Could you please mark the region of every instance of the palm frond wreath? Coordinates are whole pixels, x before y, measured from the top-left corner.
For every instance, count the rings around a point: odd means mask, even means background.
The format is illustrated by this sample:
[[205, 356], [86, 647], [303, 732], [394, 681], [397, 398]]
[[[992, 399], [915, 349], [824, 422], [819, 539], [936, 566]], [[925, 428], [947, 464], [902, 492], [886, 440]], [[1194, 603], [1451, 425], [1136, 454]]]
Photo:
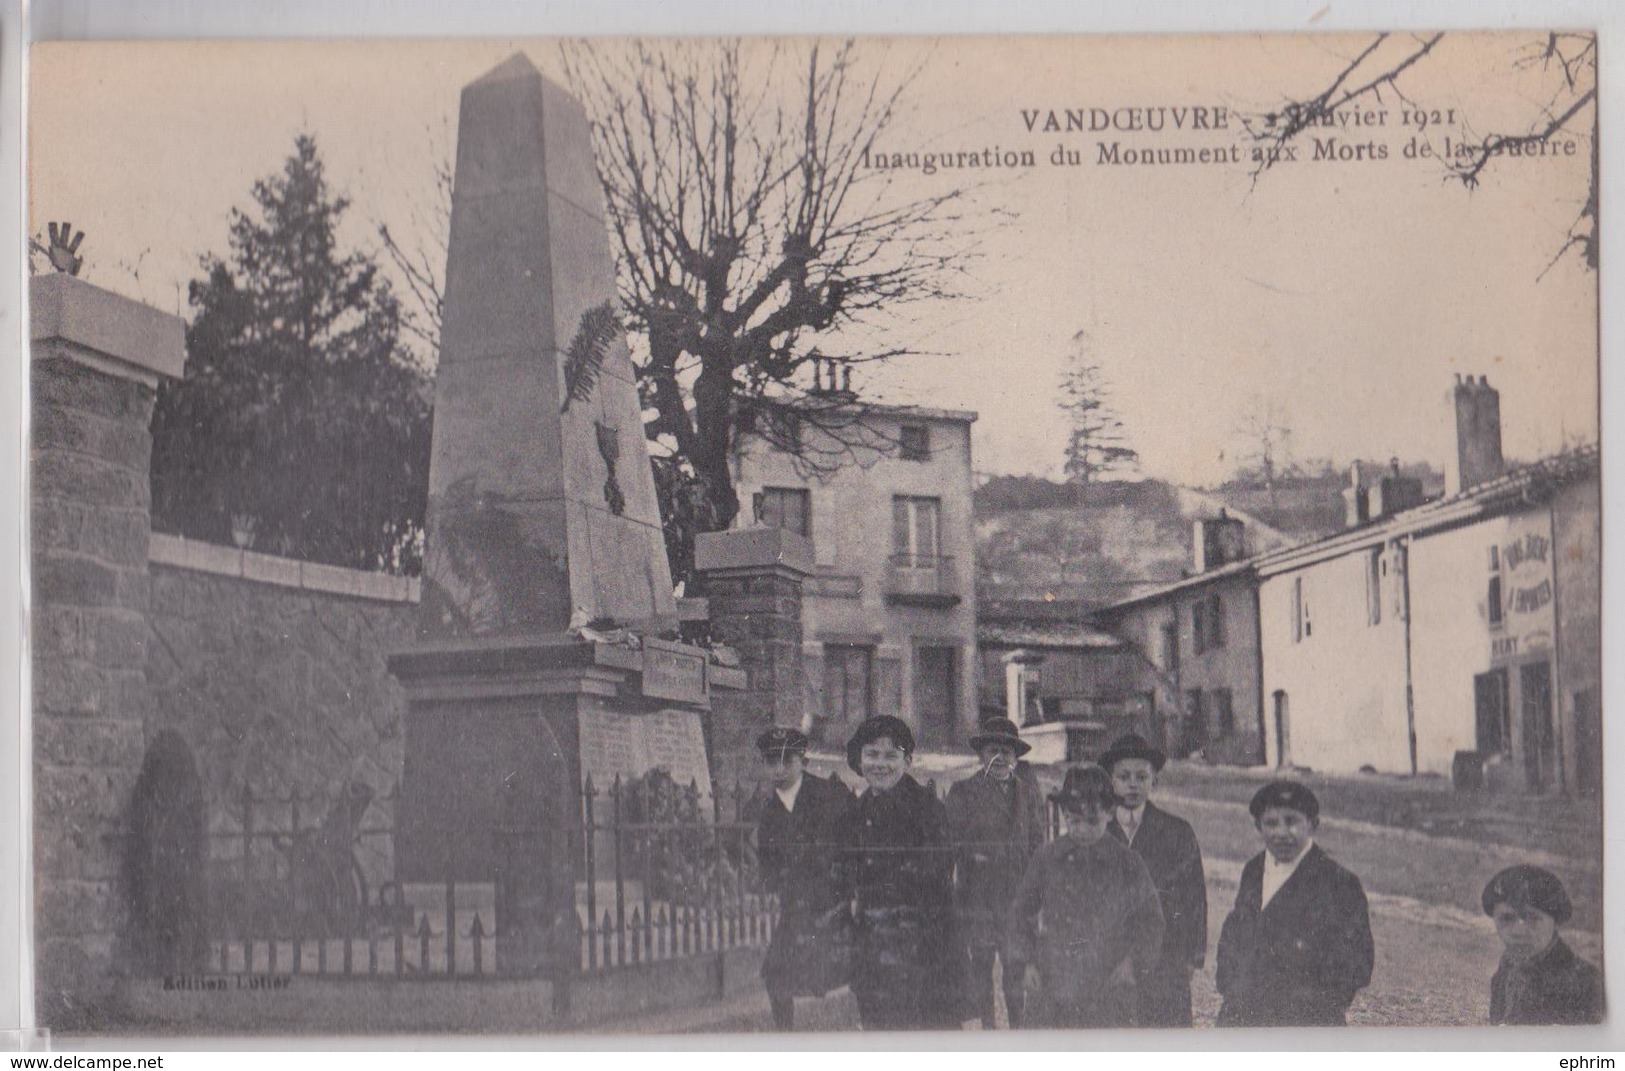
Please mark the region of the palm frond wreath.
[[560, 413], [566, 412], [572, 402], [585, 402], [590, 400], [608, 350], [621, 328], [613, 302], [607, 301], [587, 310], [581, 317], [577, 331], [566, 352], [564, 366], [565, 396]]

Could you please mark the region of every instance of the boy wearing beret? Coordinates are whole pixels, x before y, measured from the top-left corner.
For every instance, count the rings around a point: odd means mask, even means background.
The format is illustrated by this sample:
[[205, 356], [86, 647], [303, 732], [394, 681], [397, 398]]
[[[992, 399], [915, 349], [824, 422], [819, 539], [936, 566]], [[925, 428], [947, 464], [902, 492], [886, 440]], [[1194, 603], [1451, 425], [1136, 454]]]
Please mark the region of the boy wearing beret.
[[1208, 938], [1206, 884], [1201, 852], [1194, 831], [1187, 822], [1155, 806], [1149, 799], [1167, 756], [1136, 733], [1121, 735], [1100, 758], [1100, 766], [1110, 775], [1117, 802], [1107, 832], [1144, 859], [1156, 886], [1165, 926], [1161, 954], [1155, 967], [1137, 981], [1138, 1025], [1142, 1027], [1188, 1027], [1192, 1025], [1190, 974], [1204, 964]]
[[779, 913], [762, 969], [776, 1028], [785, 1032], [794, 1029], [794, 996], [820, 996], [846, 981], [834, 975], [833, 951], [820, 928], [820, 921], [840, 903], [833, 881], [835, 822], [852, 801], [849, 791], [836, 779], [825, 780], [805, 773], [806, 735], [793, 728], [775, 727], [761, 734], [756, 743], [771, 790], [762, 808], [758, 830], [758, 853], [765, 886], [777, 897]]
[[911, 730], [900, 718], [882, 715], [864, 721], [847, 744], [848, 764], [866, 781], [863, 790], [837, 821], [836, 880], [840, 901], [848, 905], [855, 928], [851, 985], [864, 1030], [958, 1029], [963, 973], [952, 908], [953, 857], [944, 808], [933, 792], [910, 775], [915, 744]]
[[1291, 781], [1274, 781], [1257, 791], [1249, 807], [1266, 849], [1243, 867], [1235, 906], [1222, 927], [1217, 956], [1217, 986], [1223, 998], [1217, 1025], [1238, 1027], [1343, 1025], [1355, 994], [1370, 982], [1375, 957], [1367, 901], [1359, 879], [1330, 858], [1313, 840], [1319, 817], [1319, 801], [1308, 787]]
[[1572, 905], [1560, 880], [1550, 872], [1532, 865], [1518, 865], [1499, 872], [1486, 886], [1482, 895], [1482, 908], [1494, 921], [1505, 951], [1491, 983], [1490, 1022], [1499, 1025], [1567, 1025], [1599, 1023], [1604, 1015], [1604, 991], [1599, 970], [1574, 954], [1557, 931], [1572, 916]]

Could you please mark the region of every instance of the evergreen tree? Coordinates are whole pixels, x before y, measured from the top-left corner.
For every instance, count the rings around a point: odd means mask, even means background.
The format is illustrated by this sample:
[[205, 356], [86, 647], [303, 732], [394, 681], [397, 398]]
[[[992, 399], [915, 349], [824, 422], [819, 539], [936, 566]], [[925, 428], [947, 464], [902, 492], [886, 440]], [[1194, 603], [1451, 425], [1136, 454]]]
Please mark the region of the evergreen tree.
[[372, 257], [357, 251], [341, 255], [335, 232], [350, 202], [329, 192], [314, 138], [301, 134], [282, 170], [253, 184], [253, 208], [232, 210], [228, 255], [202, 257], [204, 276], [189, 285], [189, 300], [196, 313], [187, 332], [188, 370], [185, 380], [161, 385], [154, 417], [152, 479], [154, 528], [208, 541], [238, 543], [268, 552], [344, 566], [415, 573], [421, 560], [421, 534], [426, 505], [431, 403], [426, 374], [412, 363], [401, 341], [401, 307]]
[[1110, 400], [1109, 388], [1100, 364], [1092, 355], [1088, 335], [1081, 331], [1074, 335], [1070, 366], [1061, 378], [1059, 407], [1067, 414], [1071, 427], [1068, 439], [1064, 471], [1069, 481], [1085, 486], [1105, 475], [1131, 472], [1138, 465], [1139, 455], [1127, 442], [1122, 422]]

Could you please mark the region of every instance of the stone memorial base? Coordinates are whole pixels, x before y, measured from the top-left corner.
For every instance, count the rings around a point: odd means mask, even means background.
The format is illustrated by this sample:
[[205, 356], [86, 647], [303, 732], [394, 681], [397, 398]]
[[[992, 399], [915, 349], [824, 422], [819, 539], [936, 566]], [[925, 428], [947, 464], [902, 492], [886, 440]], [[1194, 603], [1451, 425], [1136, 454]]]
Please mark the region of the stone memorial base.
[[544, 973], [551, 954], [566, 957], [574, 951], [578, 868], [582, 853], [582, 794], [589, 777], [597, 793], [658, 768], [709, 796], [711, 779], [705, 724], [714, 688], [736, 689], [744, 682], [739, 671], [711, 665], [703, 649], [649, 639], [634, 646], [557, 635], [528, 638], [507, 637], [429, 642], [390, 656], [389, 667], [407, 691], [405, 758], [395, 841], [396, 878], [403, 883], [492, 883], [496, 890], [499, 971]]

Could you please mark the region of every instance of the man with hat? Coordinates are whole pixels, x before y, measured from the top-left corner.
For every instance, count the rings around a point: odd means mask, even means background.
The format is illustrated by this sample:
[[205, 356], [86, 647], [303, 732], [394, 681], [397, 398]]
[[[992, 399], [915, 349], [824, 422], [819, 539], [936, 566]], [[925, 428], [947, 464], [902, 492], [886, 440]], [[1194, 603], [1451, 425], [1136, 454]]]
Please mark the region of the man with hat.
[[794, 1029], [794, 996], [820, 996], [844, 983], [829, 940], [824, 939], [819, 923], [841, 903], [833, 879], [836, 822], [852, 801], [849, 791], [837, 780], [807, 775], [804, 767], [809, 738], [794, 728], [774, 727], [761, 734], [756, 741], [771, 790], [762, 807], [758, 830], [758, 855], [765, 887], [778, 897], [779, 913], [762, 969], [776, 1028], [785, 1031]]
[[1292, 781], [1272, 781], [1254, 795], [1249, 808], [1266, 850], [1245, 863], [1234, 907], [1222, 927], [1217, 956], [1217, 986], [1224, 999], [1217, 1022], [1222, 1027], [1343, 1025], [1355, 994], [1371, 981], [1374, 953], [1367, 900], [1359, 879], [1330, 858], [1312, 839], [1319, 822], [1319, 801], [1308, 787]]
[[1137, 981], [1138, 1025], [1142, 1027], [1188, 1027], [1192, 1025], [1190, 982], [1192, 971], [1204, 965], [1207, 943], [1207, 906], [1205, 876], [1199, 843], [1189, 823], [1155, 806], [1149, 799], [1167, 756], [1136, 733], [1120, 736], [1100, 758], [1100, 766], [1111, 776], [1116, 802], [1107, 832], [1143, 859], [1157, 888], [1164, 924], [1162, 950], [1156, 966]]
[[970, 972], [966, 995], [972, 1013], [980, 1016], [985, 1029], [995, 1026], [995, 994], [993, 972], [996, 958], [1002, 967], [1004, 1000], [1010, 1028], [1021, 1026], [1023, 1005], [1021, 979], [1004, 950], [1009, 912], [1031, 854], [1043, 843], [1047, 816], [1042, 795], [1030, 768], [1018, 760], [1031, 749], [1010, 719], [990, 718], [968, 742], [981, 761], [975, 773], [951, 786], [946, 801], [950, 834], [955, 846], [955, 903], [961, 934], [967, 945]]
[[1156, 964], [1163, 930], [1157, 891], [1142, 858], [1105, 833], [1115, 801], [1110, 777], [1096, 765], [1069, 769], [1060, 790], [1049, 797], [1061, 812], [1066, 834], [1036, 850], [1019, 887], [1010, 918], [1009, 954], [1018, 968], [1036, 967], [1036, 991], [1028, 1017], [1029, 1026], [1071, 1029], [1135, 1026], [1137, 1013], [1136, 982]]
[[1577, 956], [1559, 934], [1559, 928], [1572, 917], [1572, 904], [1559, 877], [1540, 867], [1526, 864], [1509, 867], [1496, 874], [1482, 892], [1482, 909], [1493, 919], [1503, 946], [1503, 956], [1491, 982], [1490, 1022], [1499, 1025], [1570, 1025], [1599, 1023], [1604, 1017], [1604, 990], [1599, 969]]

